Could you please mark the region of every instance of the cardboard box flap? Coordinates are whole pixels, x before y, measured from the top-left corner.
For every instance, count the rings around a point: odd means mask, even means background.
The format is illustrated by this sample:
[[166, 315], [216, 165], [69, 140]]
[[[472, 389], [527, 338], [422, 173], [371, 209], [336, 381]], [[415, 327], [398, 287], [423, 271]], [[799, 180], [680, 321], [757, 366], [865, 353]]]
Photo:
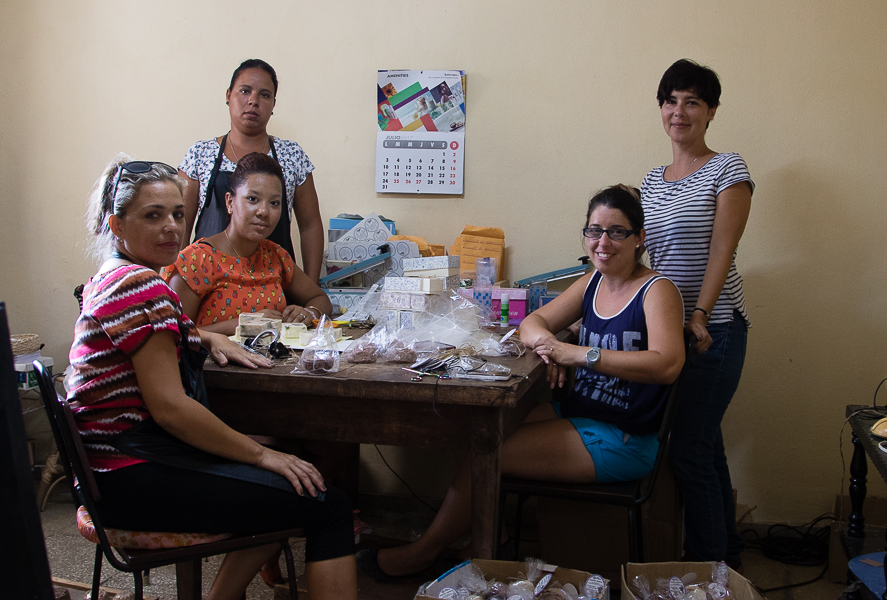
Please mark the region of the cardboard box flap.
[[458, 254], [461, 258], [460, 270], [464, 273], [473, 273], [475, 269], [475, 259], [488, 257], [498, 259], [497, 280], [502, 278], [505, 241], [504, 231], [500, 228], [492, 227], [480, 227], [466, 224], [461, 235], [451, 249], [451, 254]]

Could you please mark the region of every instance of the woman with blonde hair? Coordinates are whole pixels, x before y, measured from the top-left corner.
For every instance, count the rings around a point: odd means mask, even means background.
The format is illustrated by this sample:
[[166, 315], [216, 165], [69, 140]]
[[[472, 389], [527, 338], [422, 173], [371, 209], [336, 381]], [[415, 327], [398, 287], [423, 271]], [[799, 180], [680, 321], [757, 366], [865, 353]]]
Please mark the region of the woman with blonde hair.
[[[202, 366], [201, 345], [222, 367], [232, 361], [251, 368], [272, 366], [270, 361], [245, 351], [222, 335], [198, 330], [184, 313], [177, 296], [156, 271], [174, 260], [185, 234], [185, 203], [176, 169], [162, 163], [133, 161], [122, 155], [108, 165], [93, 194], [90, 206], [93, 251], [102, 264], [84, 288], [84, 307], [77, 321], [70, 356], [72, 370], [68, 398], [102, 497], [97, 507], [106, 526], [130, 530], [217, 533], [261, 532], [300, 527], [307, 531], [306, 574], [312, 598], [357, 598], [351, 513], [344, 492], [326, 486], [314, 466], [292, 455], [270, 450], [227, 426], [200, 403], [200, 386], [192, 387], [179, 370]], [[272, 545], [227, 554], [207, 598], [212, 599], [239, 599], [263, 563], [280, 548]], [[146, 447], [146, 442], [164, 447], [160, 453]]]

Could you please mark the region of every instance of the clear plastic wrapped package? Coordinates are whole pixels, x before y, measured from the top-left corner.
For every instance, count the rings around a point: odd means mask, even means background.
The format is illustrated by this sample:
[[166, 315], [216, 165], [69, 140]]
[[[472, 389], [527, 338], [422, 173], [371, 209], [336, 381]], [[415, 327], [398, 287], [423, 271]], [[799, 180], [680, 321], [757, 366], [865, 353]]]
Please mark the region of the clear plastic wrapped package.
[[339, 353], [332, 330], [331, 323], [325, 314], [321, 319], [311, 339], [303, 351], [301, 356], [292, 373], [297, 374], [317, 374], [338, 372], [340, 359]]

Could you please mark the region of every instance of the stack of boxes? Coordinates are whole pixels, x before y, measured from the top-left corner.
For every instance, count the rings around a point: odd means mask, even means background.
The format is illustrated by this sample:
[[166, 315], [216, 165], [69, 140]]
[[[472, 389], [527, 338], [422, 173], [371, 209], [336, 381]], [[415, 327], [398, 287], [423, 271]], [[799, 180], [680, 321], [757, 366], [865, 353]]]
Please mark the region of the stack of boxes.
[[458, 256], [436, 256], [417, 258], [404, 258], [404, 277], [386, 276], [380, 302], [382, 308], [387, 309], [386, 316], [389, 323], [398, 329], [412, 326], [415, 315], [426, 310], [431, 296], [459, 287], [459, 268], [460, 260]]

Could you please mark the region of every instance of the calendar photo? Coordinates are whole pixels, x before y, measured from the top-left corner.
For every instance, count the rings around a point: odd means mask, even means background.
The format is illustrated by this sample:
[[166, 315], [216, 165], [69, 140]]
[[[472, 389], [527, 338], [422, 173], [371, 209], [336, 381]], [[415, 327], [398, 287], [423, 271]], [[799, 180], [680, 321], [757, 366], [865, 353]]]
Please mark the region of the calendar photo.
[[383, 70], [378, 72], [377, 99], [377, 134], [375, 191], [386, 193], [414, 193], [463, 194], [464, 141], [465, 129], [465, 72], [460, 70], [446, 71]]

